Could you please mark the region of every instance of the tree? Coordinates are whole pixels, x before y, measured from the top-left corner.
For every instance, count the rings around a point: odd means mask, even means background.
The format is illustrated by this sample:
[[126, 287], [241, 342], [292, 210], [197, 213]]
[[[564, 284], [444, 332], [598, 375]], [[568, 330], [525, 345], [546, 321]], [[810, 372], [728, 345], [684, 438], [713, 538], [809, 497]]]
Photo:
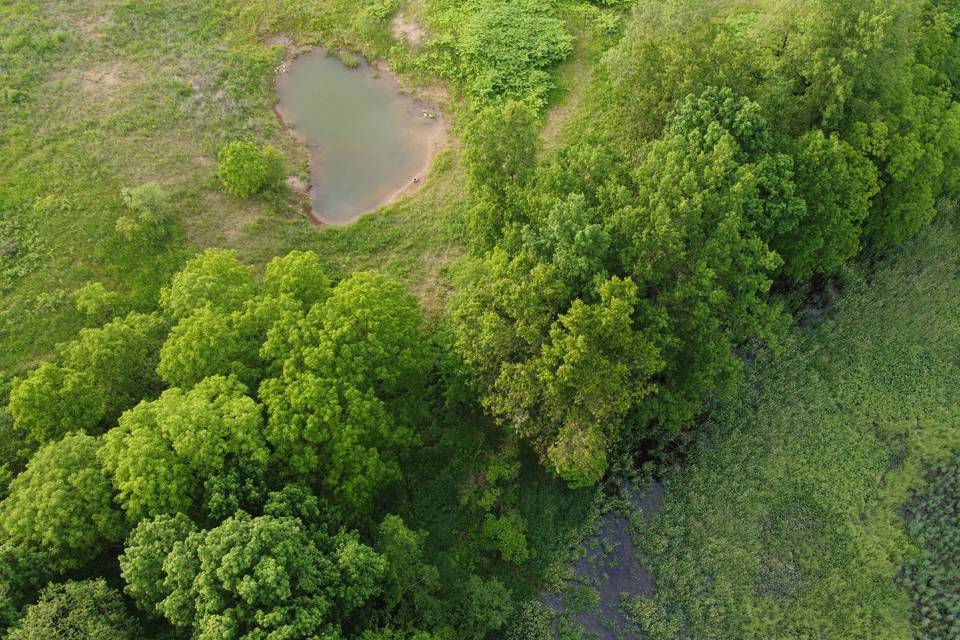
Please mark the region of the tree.
[[0, 627], [8, 628], [22, 616], [22, 608], [35, 601], [40, 585], [47, 580], [49, 572], [43, 554], [21, 545], [4, 542], [0, 547]]
[[383, 558], [345, 533], [332, 540], [310, 535], [298, 519], [263, 516], [253, 518], [241, 513], [209, 531], [195, 534], [174, 545], [163, 566], [165, 574], [164, 587], [169, 593], [159, 607], [174, 624], [194, 628], [194, 637], [229, 640], [234, 638], [263, 637], [273, 634], [294, 640], [318, 637], [340, 637], [340, 628], [356, 610], [378, 595], [386, 564]]
[[387, 563], [383, 594], [393, 621], [399, 624], [421, 624], [428, 619], [437, 619], [442, 602], [435, 596], [440, 584], [440, 576], [437, 567], [426, 563], [423, 557], [427, 532], [410, 530], [399, 516], [387, 515], [378, 528], [376, 549], [383, 555]]
[[91, 377], [96, 395], [104, 399], [104, 421], [108, 423], [117, 419], [121, 413], [137, 404], [140, 400], [157, 394], [162, 386], [155, 372], [159, 356], [160, 347], [167, 334], [167, 323], [156, 314], [131, 313], [125, 317], [118, 318], [97, 329], [82, 329], [74, 341], [58, 347], [65, 365], [75, 371], [80, 371]]
[[101, 283], [92, 280], [75, 292], [75, 305], [77, 310], [90, 318], [101, 320], [111, 317], [120, 297], [116, 292], [110, 291]]
[[514, 202], [533, 175], [540, 141], [534, 112], [525, 103], [509, 101], [505, 106], [485, 108], [469, 124], [464, 135], [464, 164], [466, 168], [471, 192], [480, 202], [470, 211], [470, 227], [472, 242], [479, 251], [490, 249], [504, 233], [504, 226], [522, 222]]
[[80, 371], [50, 363], [43, 363], [24, 378], [13, 380], [8, 407], [17, 427], [27, 432], [39, 444], [55, 441], [70, 431], [97, 431], [105, 414], [105, 401], [90, 374], [84, 371]]
[[241, 199], [249, 198], [265, 189], [277, 186], [284, 176], [283, 156], [274, 147], [266, 146], [261, 150], [251, 142], [238, 140], [230, 143], [221, 148], [218, 154], [219, 161], [217, 174], [230, 194]]
[[304, 361], [311, 370], [354, 385], [362, 389], [370, 388], [383, 400], [388, 401], [411, 391], [419, 391], [425, 383], [431, 357], [422, 329], [422, 316], [417, 299], [394, 280], [367, 273], [357, 273], [339, 283], [324, 304], [318, 319], [321, 327], [318, 342], [315, 348], [304, 353]]
[[859, 251], [863, 222], [869, 214], [871, 200], [879, 190], [877, 171], [869, 160], [835, 135], [828, 137], [820, 129], [804, 135], [796, 144], [796, 185], [806, 204], [806, 213], [795, 229], [777, 239], [772, 245], [784, 259], [784, 270], [788, 275], [800, 279], [807, 278], [814, 274], [831, 272]]
[[141, 521], [128, 537], [125, 544], [123, 553], [119, 558], [121, 574], [126, 583], [125, 592], [133, 598], [139, 608], [151, 615], [157, 616], [162, 614], [156, 606], [168, 595], [164, 589], [163, 582], [165, 575], [163, 569], [164, 562], [176, 543], [182, 541], [198, 530], [189, 518], [181, 513], [171, 515], [163, 514], [151, 519]]
[[400, 477], [396, 454], [414, 441], [410, 425], [421, 413], [430, 357], [421, 329], [422, 320], [416, 300], [396, 283], [368, 274], [357, 274], [337, 285], [325, 303], [314, 305], [308, 314], [293, 313], [275, 324], [261, 353], [267, 357], [284, 358], [278, 377], [264, 380], [258, 391], [268, 410], [267, 438], [274, 447], [277, 465], [300, 480], [317, 477], [317, 486], [336, 493], [350, 509], [365, 511], [375, 490]]
[[236, 380], [215, 376], [204, 380], [189, 391], [176, 388], [167, 390], [154, 402], [141, 404], [121, 417], [118, 427], [104, 435], [104, 444], [99, 454], [118, 491], [118, 498], [132, 520], [167, 513], [186, 512], [199, 503], [204, 482], [209, 477], [226, 473], [241, 466], [262, 470], [266, 464], [269, 453], [262, 431], [261, 407], [245, 394], [246, 388]]
[[137, 621], [127, 614], [121, 594], [107, 586], [103, 579], [51, 584], [44, 590], [38, 603], [29, 607], [24, 618], [11, 629], [7, 637], [11, 640], [134, 640], [142, 637]]
[[190, 315], [197, 309], [208, 306], [216, 310], [229, 312], [240, 309], [245, 302], [254, 296], [255, 288], [253, 277], [248, 268], [240, 264], [235, 252], [229, 250], [209, 249], [195, 258], [188, 261], [182, 270], [175, 275], [170, 286], [162, 288], [160, 294], [160, 304], [164, 311], [171, 317], [178, 320]]
[[0, 526], [10, 541], [46, 553], [50, 567], [58, 571], [78, 568], [101, 552], [104, 544], [119, 541], [123, 537], [125, 525], [121, 514], [114, 505], [112, 488], [97, 460], [98, 439], [84, 434], [74, 433], [41, 448], [32, 458], [24, 471], [12, 481], [9, 495], [0, 505]]
[[267, 264], [263, 282], [263, 292], [272, 297], [289, 296], [301, 304], [304, 309], [308, 309], [315, 304], [323, 302], [330, 294], [330, 280], [323, 270], [316, 252], [293, 251], [285, 256], [275, 258]]
[[290, 295], [270, 296], [265, 295], [246, 300], [238, 311], [228, 312], [208, 307], [200, 308], [181, 320], [172, 330], [161, 351], [157, 372], [171, 385], [190, 388], [204, 378], [217, 375], [234, 376], [246, 385], [255, 386], [263, 376], [264, 361], [260, 353], [261, 347], [274, 323], [301, 308], [301, 304]]

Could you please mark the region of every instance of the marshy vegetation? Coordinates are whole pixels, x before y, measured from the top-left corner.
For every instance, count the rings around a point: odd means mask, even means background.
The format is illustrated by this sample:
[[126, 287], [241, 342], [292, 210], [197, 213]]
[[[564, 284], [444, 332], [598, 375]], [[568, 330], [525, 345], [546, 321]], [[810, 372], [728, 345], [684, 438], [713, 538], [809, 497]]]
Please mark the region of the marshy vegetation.
[[[589, 631], [652, 638], [718, 637], [949, 638], [956, 633], [954, 463], [959, 452], [957, 197], [960, 186], [960, 8], [954, 0], [830, 1], [542, 0], [15, 0], [0, 5], [0, 370], [0, 623], [10, 638], [356, 638], [362, 640], [573, 639]], [[443, 108], [451, 133], [421, 189], [341, 228], [310, 223], [308, 148], [275, 116], [277, 68], [318, 46], [356, 67], [374, 62]], [[643, 487], [654, 476], [667, 488], [658, 516], [644, 519], [621, 487]], [[633, 544], [603, 538], [613, 512]], [[589, 618], [618, 609], [617, 630]], [[617, 568], [580, 577], [583, 562]], [[613, 594], [632, 575], [644, 586]]]

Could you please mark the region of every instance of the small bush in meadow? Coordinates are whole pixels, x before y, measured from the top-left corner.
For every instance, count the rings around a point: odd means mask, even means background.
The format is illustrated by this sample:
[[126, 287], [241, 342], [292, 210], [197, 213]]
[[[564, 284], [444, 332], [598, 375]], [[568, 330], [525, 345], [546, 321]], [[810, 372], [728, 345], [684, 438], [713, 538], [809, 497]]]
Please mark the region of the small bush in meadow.
[[276, 187], [283, 178], [284, 171], [283, 158], [279, 151], [269, 145], [261, 149], [251, 142], [245, 141], [234, 141], [220, 149], [217, 174], [229, 193], [239, 198], [248, 198], [266, 189]]

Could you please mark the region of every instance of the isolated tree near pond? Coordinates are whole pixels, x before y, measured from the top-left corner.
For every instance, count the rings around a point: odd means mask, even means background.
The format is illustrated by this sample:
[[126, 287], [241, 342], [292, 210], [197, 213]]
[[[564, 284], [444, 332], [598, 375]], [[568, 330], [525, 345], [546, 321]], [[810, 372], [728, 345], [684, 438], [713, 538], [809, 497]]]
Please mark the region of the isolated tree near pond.
[[32, 458], [24, 471], [11, 483], [9, 496], [0, 504], [0, 527], [11, 541], [46, 553], [49, 566], [56, 570], [77, 569], [100, 552], [104, 544], [121, 540], [125, 529], [122, 515], [114, 505], [112, 488], [97, 459], [96, 452], [100, 445], [98, 438], [80, 434], [71, 434], [58, 441], [44, 446]]
[[266, 146], [262, 150], [249, 141], [234, 141], [221, 148], [218, 155], [219, 161], [217, 173], [228, 192], [238, 198], [245, 199], [268, 188], [276, 186], [282, 179], [284, 170], [283, 165], [283, 158], [279, 151], [270, 146]]

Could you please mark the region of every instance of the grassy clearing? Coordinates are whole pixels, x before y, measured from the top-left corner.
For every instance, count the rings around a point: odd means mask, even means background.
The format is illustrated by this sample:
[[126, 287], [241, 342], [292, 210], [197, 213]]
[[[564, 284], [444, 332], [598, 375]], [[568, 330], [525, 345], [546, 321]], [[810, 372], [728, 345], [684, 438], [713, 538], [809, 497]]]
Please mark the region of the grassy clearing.
[[[158, 287], [189, 255], [209, 246], [235, 248], [246, 262], [259, 265], [294, 248], [317, 250], [335, 276], [370, 268], [397, 277], [419, 295], [431, 317], [439, 317], [448, 291], [447, 265], [463, 251], [464, 184], [455, 132], [470, 110], [460, 88], [472, 71], [456, 58], [455, 41], [449, 39], [469, 17], [470, 11], [452, 12], [449, 2], [316, 0], [268, 2], [261, 0], [92, 0], [85, 2], [16, 0], [0, 9], [0, 184], [4, 242], [0, 255], [0, 372], [21, 373], [52, 353], [53, 345], [71, 337], [87, 320], [73, 309], [73, 292], [93, 279], [122, 294], [129, 308], [149, 307]], [[273, 68], [290, 53], [317, 45], [388, 62], [410, 85], [434, 94], [440, 75], [447, 78], [450, 97], [445, 106], [455, 122], [452, 146], [440, 155], [423, 190], [344, 229], [315, 229], [305, 220], [305, 196], [285, 191], [242, 202], [226, 194], [215, 178], [216, 149], [232, 139], [245, 138], [281, 149], [292, 175], [307, 178], [306, 153], [297, 140], [283, 129], [274, 115]], [[169, 193], [178, 216], [174, 242], [156, 251], [124, 246], [114, 231], [115, 222], [125, 212], [119, 190], [155, 181]], [[581, 41], [550, 104], [575, 100], [580, 78], [601, 49], [613, 42], [611, 29], [599, 16], [608, 15], [583, 2], [562, 2], [562, 18]], [[392, 25], [395, 14], [426, 27], [427, 42], [409, 43]]]
[[900, 516], [911, 490], [922, 485], [926, 469], [947, 459], [960, 445], [960, 299], [960, 262], [956, 250], [960, 231], [943, 221], [885, 259], [877, 273], [851, 269], [847, 289], [826, 323], [790, 338], [781, 353], [759, 362], [734, 400], [723, 404], [708, 422], [689, 466], [668, 481], [668, 494], [660, 516], [638, 536], [655, 569], [658, 591], [655, 599], [634, 601], [635, 618], [652, 638], [911, 638], [910, 598], [894, 580], [904, 560], [917, 552]]

